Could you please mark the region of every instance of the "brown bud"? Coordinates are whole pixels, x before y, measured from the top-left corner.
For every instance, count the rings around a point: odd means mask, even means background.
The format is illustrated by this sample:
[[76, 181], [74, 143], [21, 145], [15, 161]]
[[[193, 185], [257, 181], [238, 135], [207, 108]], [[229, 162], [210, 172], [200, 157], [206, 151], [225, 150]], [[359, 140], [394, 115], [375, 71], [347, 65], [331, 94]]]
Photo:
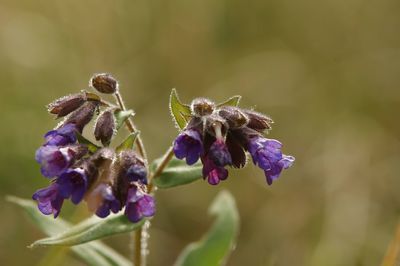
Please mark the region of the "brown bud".
[[98, 106], [98, 102], [90, 101], [88, 101], [83, 104], [80, 108], [76, 110], [68, 117], [64, 123], [65, 124], [72, 123], [76, 125], [77, 129], [81, 132], [82, 132], [84, 127], [90, 122], [94, 115], [95, 111], [96, 111]]
[[84, 93], [78, 93], [76, 94], [69, 95], [58, 99], [48, 105], [48, 111], [52, 114], [56, 114], [57, 118], [65, 116], [79, 108], [86, 100], [86, 94]]
[[273, 123], [273, 120], [267, 116], [257, 112], [249, 110], [243, 110], [249, 119], [248, 125], [246, 126], [250, 128], [261, 132], [268, 129], [271, 129], [271, 125], [269, 124]]
[[131, 150], [124, 150], [120, 152], [118, 162], [119, 166], [124, 170], [128, 170], [130, 166], [134, 165], [135, 164], [145, 165], [143, 160], [135, 151]]
[[137, 163], [139, 158], [137, 154], [132, 150], [122, 150], [118, 155], [118, 157], [114, 164], [114, 172], [116, 176], [114, 180], [113, 187], [113, 192], [117, 199], [124, 205], [126, 200], [130, 182], [127, 177], [127, 172], [130, 166]]
[[67, 146], [74, 155], [75, 160], [79, 160], [80, 159], [87, 154], [88, 150], [87, 146], [86, 145], [78, 144], [75, 144]]
[[211, 101], [209, 99], [203, 98], [197, 98], [192, 101], [191, 106], [192, 113], [199, 116], [203, 116], [212, 114], [215, 109], [215, 104]]
[[108, 146], [114, 134], [116, 126], [116, 123], [114, 115], [112, 111], [110, 110], [105, 110], [98, 118], [95, 127], [94, 135], [95, 135], [96, 140], [100, 140], [104, 146]]
[[243, 113], [239, 108], [230, 106], [223, 106], [219, 111], [219, 115], [225, 119], [227, 121], [230, 128], [238, 128], [243, 126], [247, 124], [249, 120], [246, 114]]
[[91, 160], [96, 167], [101, 168], [102, 165], [105, 164], [109, 164], [113, 161], [115, 157], [115, 151], [109, 148], [102, 148], [95, 152], [91, 157]]
[[117, 80], [113, 78], [110, 74], [106, 73], [102, 73], [100, 74], [96, 74], [92, 77], [90, 81], [90, 85], [98, 91], [102, 93], [109, 94], [115, 93], [116, 92], [118, 88], [118, 84]]

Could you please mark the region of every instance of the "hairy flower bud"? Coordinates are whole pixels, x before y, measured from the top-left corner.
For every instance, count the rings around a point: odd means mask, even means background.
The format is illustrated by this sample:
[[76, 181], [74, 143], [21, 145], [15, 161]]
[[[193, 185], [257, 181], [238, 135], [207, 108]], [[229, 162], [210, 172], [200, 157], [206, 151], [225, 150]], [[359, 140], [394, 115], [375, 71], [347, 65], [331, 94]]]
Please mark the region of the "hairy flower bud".
[[115, 157], [115, 151], [109, 148], [101, 148], [94, 154], [90, 157], [91, 162], [95, 165], [94, 166], [98, 168], [102, 166], [104, 163], [111, 162], [113, 161]]
[[257, 112], [249, 110], [243, 110], [244, 112], [247, 116], [249, 120], [247, 127], [261, 132], [265, 130], [271, 129], [271, 125], [269, 124], [273, 123], [273, 120], [270, 118], [269, 117]]
[[224, 118], [227, 122], [230, 128], [238, 128], [244, 126], [248, 123], [249, 119], [248, 118], [239, 108], [230, 106], [224, 106], [226, 107], [222, 107], [219, 111], [219, 115]]
[[56, 100], [48, 105], [48, 111], [52, 114], [56, 114], [57, 118], [65, 116], [79, 108], [86, 100], [86, 94], [82, 92], [80, 93], [65, 96]]
[[209, 99], [203, 98], [197, 98], [193, 100], [191, 104], [191, 110], [194, 115], [203, 116], [212, 114], [215, 109], [215, 104], [211, 101]]
[[100, 140], [104, 146], [108, 146], [114, 134], [116, 126], [116, 123], [114, 115], [112, 111], [111, 110], [107, 110], [100, 114], [100, 115], [97, 120], [94, 133], [96, 140]]
[[64, 123], [65, 124], [72, 123], [70, 124], [75, 124], [76, 128], [81, 132], [82, 132], [84, 127], [90, 122], [93, 117], [96, 110], [97, 110], [98, 104], [98, 103], [93, 101], [89, 101], [85, 103], [78, 109], [71, 114]]
[[98, 91], [102, 93], [109, 94], [115, 93], [118, 89], [118, 84], [117, 80], [113, 78], [110, 74], [106, 73], [102, 73], [100, 74], [96, 74], [92, 77], [90, 81], [90, 85]]

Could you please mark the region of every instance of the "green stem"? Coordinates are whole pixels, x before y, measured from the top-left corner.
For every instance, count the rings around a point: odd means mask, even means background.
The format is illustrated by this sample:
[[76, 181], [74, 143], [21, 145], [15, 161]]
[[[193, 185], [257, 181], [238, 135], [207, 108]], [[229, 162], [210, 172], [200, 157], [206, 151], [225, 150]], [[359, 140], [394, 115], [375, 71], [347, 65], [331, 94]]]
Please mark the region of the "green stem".
[[142, 228], [139, 228], [139, 229], [133, 232], [134, 244], [134, 253], [133, 258], [134, 262], [134, 266], [142, 266], [143, 262], [142, 253]]
[[169, 161], [173, 158], [173, 154], [174, 156], [172, 145], [166, 152], [161, 162], [152, 175], [149, 176], [149, 181], [148, 192], [150, 193], [153, 191], [154, 187], [153, 180], [159, 176], [167, 165], [168, 165]]
[[[146, 162], [147, 165], [147, 156], [142, 139], [141, 138], [139, 134], [136, 141], [136, 143], [135, 141], [139, 153], [143, 158]], [[121, 110], [126, 111], [126, 108], [119, 90], [117, 90], [114, 94], [119, 106], [120, 106]], [[125, 122], [128, 129], [131, 133], [137, 132], [138, 131], [133, 123], [129, 117]]]

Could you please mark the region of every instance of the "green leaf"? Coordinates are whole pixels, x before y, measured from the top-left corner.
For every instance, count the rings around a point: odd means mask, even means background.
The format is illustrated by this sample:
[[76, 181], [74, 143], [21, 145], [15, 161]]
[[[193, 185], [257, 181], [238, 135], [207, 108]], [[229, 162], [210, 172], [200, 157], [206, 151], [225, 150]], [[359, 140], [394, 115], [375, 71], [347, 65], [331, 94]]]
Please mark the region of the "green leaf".
[[189, 106], [181, 103], [181, 102], [178, 97], [177, 93], [175, 89], [172, 89], [170, 96], [170, 100], [169, 105], [171, 114], [173, 117], [175, 121], [177, 126], [181, 129], [182, 129], [186, 126], [187, 122], [187, 118], [191, 116], [191, 111]]
[[[99, 241], [93, 241], [91, 242], [77, 246], [71, 247], [72, 251], [89, 265], [96, 266], [130, 266], [131, 264], [128, 260], [106, 245]], [[38, 211], [36, 205], [33, 201], [10, 196], [8, 196], [7, 200], [23, 208], [33, 221], [43, 232], [49, 236], [59, 234], [69, 229], [71, 225], [60, 218], [56, 220], [49, 216], [45, 216]]]
[[116, 121], [116, 128], [117, 130], [121, 128], [121, 127], [127, 119], [135, 114], [133, 110], [121, 110], [119, 109], [115, 111], [114, 114]]
[[234, 248], [239, 226], [239, 218], [235, 202], [233, 197], [228, 191], [221, 191], [218, 195], [210, 207], [209, 212], [217, 217], [212, 227], [209, 231], [200, 241], [190, 244], [185, 248], [176, 261], [175, 266], [216, 266], [225, 265], [228, 256]]
[[121, 213], [111, 215], [104, 219], [94, 216], [78, 224], [73, 226], [60, 234], [50, 237], [38, 240], [29, 246], [30, 247], [57, 245], [62, 246], [70, 246], [77, 245], [95, 240], [116, 234], [128, 232], [135, 230], [141, 227], [145, 221], [144, 219], [137, 223], [131, 223], [124, 214], [120, 212]]
[[87, 139], [82, 135], [78, 132], [76, 132], [76, 136], [79, 143], [87, 146], [90, 153], [95, 153], [100, 147], [96, 145], [89, 140]]
[[234, 106], [234, 107], [238, 106], [239, 103], [241, 99], [241, 96], [239, 95], [235, 95], [237, 96], [234, 96], [223, 102], [217, 105], [217, 107], [228, 106]]
[[[187, 165], [185, 161], [173, 158], [164, 169], [162, 173], [154, 179], [155, 185], [160, 188], [168, 188], [182, 185], [190, 183], [202, 178], [202, 163], [197, 163], [191, 166]], [[154, 171], [160, 163], [162, 159], [157, 159], [152, 163], [151, 168]]]
[[137, 137], [140, 132], [138, 130], [137, 132], [131, 133], [116, 149], [117, 152], [119, 152], [123, 150], [126, 150], [133, 149], [134, 143]]

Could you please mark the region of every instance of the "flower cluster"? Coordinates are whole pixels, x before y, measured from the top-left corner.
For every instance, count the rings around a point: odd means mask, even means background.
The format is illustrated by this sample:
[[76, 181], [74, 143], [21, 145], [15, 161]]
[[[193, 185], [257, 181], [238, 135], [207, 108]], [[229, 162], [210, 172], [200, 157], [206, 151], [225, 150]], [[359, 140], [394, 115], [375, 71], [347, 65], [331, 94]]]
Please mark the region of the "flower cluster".
[[244, 167], [247, 161], [246, 152], [250, 153], [253, 163], [263, 170], [268, 184], [271, 185], [273, 181], [278, 178], [282, 170], [290, 167], [296, 159], [292, 156], [284, 155], [281, 151], [282, 145], [279, 141], [272, 139], [265, 138], [263, 133], [271, 128], [272, 121], [269, 117], [251, 110], [242, 109], [236, 106], [218, 105], [207, 99], [201, 98], [193, 100], [190, 107], [191, 113], [188, 119], [187, 125], [174, 141], [173, 151], [178, 159], [186, 159], [186, 164], [191, 165], [195, 163], [200, 159], [203, 165], [203, 177], [212, 185], [217, 185], [221, 180], [225, 180], [228, 176], [227, 166], [238, 168]]
[[[39, 210], [44, 214], [48, 215], [53, 214], [55, 218], [59, 215], [64, 201], [70, 199], [73, 204], [78, 204], [83, 200], [87, 201], [88, 208], [98, 216], [103, 218], [108, 216], [111, 212], [116, 213], [120, 211], [125, 207], [125, 214], [130, 221], [137, 222], [143, 218], [153, 216], [155, 211], [155, 205], [153, 197], [146, 193], [147, 175], [147, 169], [144, 160], [132, 149], [115, 150], [107, 147], [116, 131], [116, 120], [114, 116], [114, 110], [108, 106], [100, 113], [100, 111], [104, 106], [96, 94], [84, 92], [61, 98], [49, 105], [49, 112], [60, 117], [67, 116], [56, 129], [50, 131], [44, 136], [45, 140], [43, 145], [36, 152], [36, 160], [41, 166], [42, 175], [50, 179], [50, 185], [35, 192], [32, 198], [37, 201]], [[96, 122], [94, 133], [96, 140], [100, 140], [103, 145], [103, 148], [84, 141], [78, 141], [85, 127], [98, 112], [100, 114]], [[93, 87], [99, 87], [101, 92], [108, 93], [116, 92], [117, 83], [112, 81], [110, 76], [102, 74], [91, 79]]]

